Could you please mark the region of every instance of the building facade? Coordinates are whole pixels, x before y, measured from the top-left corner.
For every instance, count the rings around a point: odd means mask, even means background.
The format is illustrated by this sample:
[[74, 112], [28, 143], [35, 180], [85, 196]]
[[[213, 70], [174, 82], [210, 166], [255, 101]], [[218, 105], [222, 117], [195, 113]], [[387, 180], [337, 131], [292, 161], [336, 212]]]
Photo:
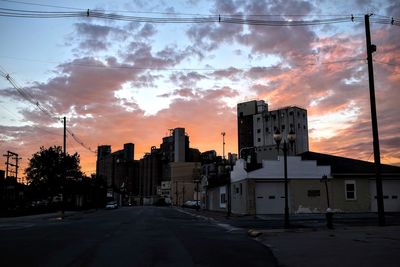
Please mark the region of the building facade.
[[[288, 171], [288, 201], [290, 213], [324, 213], [328, 207], [337, 212], [376, 212], [376, 191], [374, 167], [373, 163], [347, 158], [312, 152], [306, 152], [298, 156], [289, 156], [287, 165]], [[246, 162], [242, 159], [238, 161], [231, 173], [231, 193], [232, 213], [243, 214], [283, 214], [285, 197], [284, 186], [284, 171], [283, 160], [280, 156], [277, 160], [264, 160], [261, 168], [251, 171], [246, 170]], [[382, 171], [385, 212], [400, 212], [400, 168], [395, 166], [383, 165]]]
[[139, 194], [139, 162], [134, 160], [134, 143], [127, 143], [122, 150], [111, 152], [111, 145], [103, 145], [98, 147], [96, 167], [96, 177], [103, 180], [107, 186], [107, 197], [115, 199], [121, 205], [131, 197], [135, 195]]
[[273, 136], [278, 130], [284, 138], [291, 132], [296, 133], [296, 139], [293, 145], [289, 147], [289, 154], [295, 155], [309, 150], [308, 137], [308, 133], [307, 110], [295, 106], [291, 106], [269, 111], [268, 106], [263, 100], [255, 100], [237, 104], [238, 128], [238, 144], [239, 158], [246, 158], [254, 153], [257, 159], [258, 163], [262, 163], [262, 159], [271, 159], [276, 158], [277, 153], [276, 146]]
[[[156, 203], [161, 199], [173, 204], [178, 203], [181, 205], [185, 200], [193, 200], [194, 181], [195, 173], [198, 173], [199, 168], [196, 163], [200, 162], [200, 154], [199, 150], [189, 147], [189, 137], [186, 133], [184, 128], [170, 129], [170, 135], [163, 138], [159, 148], [153, 146], [150, 153], [146, 153], [144, 157], [140, 160], [140, 191], [141, 203], [146, 204], [152, 204]], [[179, 199], [175, 197], [180, 195]]]

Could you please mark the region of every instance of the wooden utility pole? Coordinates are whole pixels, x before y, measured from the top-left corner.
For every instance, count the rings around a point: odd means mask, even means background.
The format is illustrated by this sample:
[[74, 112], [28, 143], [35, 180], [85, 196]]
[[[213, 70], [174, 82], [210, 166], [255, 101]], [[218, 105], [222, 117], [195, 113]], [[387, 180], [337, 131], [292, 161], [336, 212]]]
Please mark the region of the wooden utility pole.
[[373, 137], [374, 160], [375, 164], [376, 178], [377, 203], [379, 224], [381, 226], [385, 226], [385, 216], [384, 209], [383, 192], [381, 172], [380, 149], [379, 144], [379, 140], [377, 118], [376, 105], [375, 94], [374, 81], [373, 66], [372, 53], [376, 51], [376, 46], [371, 43], [370, 26], [369, 19], [370, 15], [365, 15], [365, 26], [366, 36], [367, 56], [368, 65], [369, 83], [370, 101], [371, 111], [371, 117]]

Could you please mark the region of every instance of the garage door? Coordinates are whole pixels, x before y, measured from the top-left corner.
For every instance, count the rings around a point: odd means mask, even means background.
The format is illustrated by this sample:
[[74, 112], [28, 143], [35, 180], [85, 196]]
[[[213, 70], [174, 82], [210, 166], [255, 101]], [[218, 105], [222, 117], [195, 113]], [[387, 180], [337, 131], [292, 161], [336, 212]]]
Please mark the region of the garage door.
[[284, 183], [256, 183], [256, 214], [284, 214]]
[[[383, 185], [384, 205], [384, 210], [390, 212], [400, 212], [400, 181], [383, 181]], [[377, 212], [376, 189], [376, 185], [375, 181], [371, 181], [370, 183], [371, 205], [371, 211], [376, 212]]]

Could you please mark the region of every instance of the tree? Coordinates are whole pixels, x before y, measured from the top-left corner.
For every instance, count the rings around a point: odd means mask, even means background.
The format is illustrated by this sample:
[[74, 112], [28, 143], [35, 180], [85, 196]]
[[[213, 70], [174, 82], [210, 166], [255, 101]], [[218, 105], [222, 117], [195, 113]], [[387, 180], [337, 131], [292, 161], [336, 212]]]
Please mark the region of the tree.
[[35, 189], [41, 196], [50, 196], [59, 193], [65, 177], [69, 179], [77, 179], [82, 177], [82, 175], [80, 164], [80, 158], [77, 153], [70, 155], [68, 154], [64, 157], [62, 149], [59, 145], [47, 148], [41, 147], [39, 151], [32, 155], [32, 157], [29, 162], [29, 166], [25, 171], [30, 187]]

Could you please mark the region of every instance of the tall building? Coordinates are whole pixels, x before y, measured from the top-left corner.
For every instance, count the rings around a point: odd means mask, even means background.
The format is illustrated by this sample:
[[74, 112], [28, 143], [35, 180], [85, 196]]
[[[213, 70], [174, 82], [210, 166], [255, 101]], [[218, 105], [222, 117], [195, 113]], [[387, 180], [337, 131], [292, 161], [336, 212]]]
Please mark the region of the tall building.
[[[140, 194], [142, 203], [152, 203], [157, 200], [160, 196], [171, 196], [172, 185], [177, 183], [181, 184], [188, 183], [186, 187], [182, 187], [183, 191], [186, 190], [185, 195], [189, 195], [192, 190], [188, 184], [193, 184], [193, 178], [192, 169], [198, 166], [192, 162], [200, 162], [200, 154], [199, 150], [189, 147], [189, 137], [185, 132], [185, 128], [176, 128], [174, 129], [170, 129], [170, 135], [163, 138], [159, 148], [153, 146], [150, 153], [146, 153], [144, 157], [140, 161]], [[192, 181], [190, 183], [186, 181], [188, 180]]]
[[294, 144], [289, 150], [289, 154], [299, 154], [309, 150], [308, 135], [307, 110], [295, 106], [291, 106], [269, 111], [268, 106], [263, 100], [255, 100], [237, 104], [238, 128], [238, 146], [239, 157], [243, 158], [251, 153], [257, 153], [257, 161], [261, 162], [262, 159], [267, 159], [276, 156], [276, 145], [272, 135], [279, 130], [284, 139], [291, 130], [296, 134], [296, 139]]
[[106, 182], [107, 186], [107, 196], [112, 197], [120, 202], [121, 205], [127, 196], [135, 195], [139, 195], [139, 162], [134, 160], [134, 143], [127, 143], [122, 150], [119, 150], [112, 153], [110, 145], [103, 145], [98, 147], [98, 152], [96, 166], [96, 176]]

